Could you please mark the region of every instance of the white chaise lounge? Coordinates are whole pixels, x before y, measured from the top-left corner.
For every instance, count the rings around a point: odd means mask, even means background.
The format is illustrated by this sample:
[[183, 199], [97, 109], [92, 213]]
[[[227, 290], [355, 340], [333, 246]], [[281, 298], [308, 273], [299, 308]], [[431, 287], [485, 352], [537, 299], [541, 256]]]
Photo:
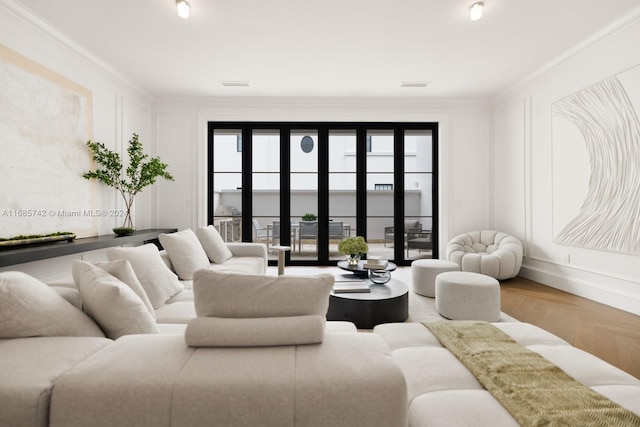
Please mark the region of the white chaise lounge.
[[[510, 413], [483, 386], [470, 372], [423, 324], [417, 323], [377, 325], [373, 333], [382, 337], [391, 350], [394, 360], [402, 371], [407, 382], [408, 396], [408, 427], [502, 427], [519, 425]], [[594, 356], [578, 349], [552, 334], [530, 324], [501, 322], [492, 324], [523, 346], [543, 356], [575, 379], [636, 415], [635, 420], [617, 423], [613, 421], [603, 424], [594, 422], [561, 424], [557, 425], [615, 425], [640, 426], [640, 381], [632, 376]], [[544, 422], [546, 414], [540, 412], [539, 425], [556, 425]]]

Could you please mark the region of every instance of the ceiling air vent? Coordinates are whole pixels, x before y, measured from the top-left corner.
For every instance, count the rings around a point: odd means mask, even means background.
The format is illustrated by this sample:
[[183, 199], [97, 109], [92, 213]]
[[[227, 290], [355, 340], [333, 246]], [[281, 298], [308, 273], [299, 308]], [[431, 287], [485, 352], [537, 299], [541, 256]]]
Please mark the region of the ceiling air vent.
[[428, 86], [429, 82], [423, 81], [403, 81], [405, 82], [401, 82], [401, 87], [418, 88], [423, 88]]
[[247, 81], [223, 81], [220, 83], [224, 86], [229, 87], [249, 87], [249, 82]]

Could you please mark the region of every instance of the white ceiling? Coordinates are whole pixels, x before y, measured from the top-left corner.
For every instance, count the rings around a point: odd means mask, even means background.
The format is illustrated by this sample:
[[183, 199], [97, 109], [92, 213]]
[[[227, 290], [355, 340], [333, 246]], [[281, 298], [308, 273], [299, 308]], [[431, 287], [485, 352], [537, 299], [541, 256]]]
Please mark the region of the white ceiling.
[[[469, 21], [468, 9], [473, 0], [324, 0], [316, 2], [301, 0], [191, 0], [191, 17], [185, 21], [177, 16], [174, 0], [15, 0], [119, 71], [144, 90], [155, 96], [363, 96], [392, 97], [490, 97], [521, 81], [630, 11], [640, 6], [639, 0], [485, 0], [484, 17], [478, 21]], [[402, 81], [430, 81], [427, 88], [400, 88]], [[249, 81], [250, 87], [223, 87], [220, 81]]]

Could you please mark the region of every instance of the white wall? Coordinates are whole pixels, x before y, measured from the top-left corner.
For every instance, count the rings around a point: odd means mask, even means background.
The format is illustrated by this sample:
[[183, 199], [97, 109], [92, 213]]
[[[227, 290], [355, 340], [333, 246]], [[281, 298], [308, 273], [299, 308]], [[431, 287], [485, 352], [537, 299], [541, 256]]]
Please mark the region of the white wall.
[[[640, 264], [637, 256], [568, 247], [553, 243], [552, 212], [551, 104], [558, 99], [640, 64], [640, 12], [636, 11], [585, 42], [556, 63], [496, 99], [493, 112], [486, 101], [458, 100], [295, 98], [220, 98], [160, 99], [155, 102], [107, 65], [12, 2], [0, 0], [0, 43], [11, 49], [85, 87], [93, 93], [93, 139], [104, 142], [108, 147], [122, 151], [132, 132], [139, 133], [147, 151], [167, 162], [176, 182], [159, 181], [156, 186], [146, 189], [137, 200], [136, 223], [137, 227], [194, 227], [206, 223], [206, 153], [206, 121], [409, 121], [439, 122], [440, 250], [442, 254], [449, 238], [461, 232], [475, 229], [494, 228], [512, 233], [525, 242], [525, 260], [522, 274], [544, 283], [640, 314]], [[41, 262], [17, 267], [39, 276], [53, 276], [62, 268], [60, 263]], [[121, 208], [122, 204], [115, 191], [101, 187], [98, 208]], [[117, 222], [115, 218], [99, 222], [99, 234], [108, 234]], [[6, 150], [8, 141], [0, 139], [0, 150]]]
[[[552, 223], [552, 170], [551, 107], [553, 102], [640, 64], [640, 8], [599, 34], [595, 35], [555, 64], [497, 99], [494, 114], [493, 171], [493, 215], [496, 228], [512, 233], [524, 241], [526, 258], [523, 264], [522, 275], [543, 283], [635, 313], [640, 315], [640, 256], [616, 253], [566, 246], [554, 243]], [[566, 176], [579, 173], [579, 164], [575, 163], [562, 173]]]
[[[217, 98], [159, 99], [151, 109], [151, 98], [137, 89], [109, 66], [14, 3], [0, 0], [0, 43], [83, 86], [92, 91], [94, 116], [93, 139], [103, 142], [110, 148], [122, 151], [132, 132], [139, 133], [147, 151], [168, 163], [176, 182], [160, 181], [139, 196], [136, 203], [136, 226], [140, 228], [155, 227], [194, 227], [206, 223], [206, 123], [211, 120], [242, 121], [376, 121], [438, 122], [440, 126], [440, 219], [441, 251], [450, 237], [468, 229], [488, 228], [491, 224], [490, 209], [490, 174], [476, 166], [478, 158], [489, 161], [491, 109], [487, 103], [473, 100], [437, 100], [354, 98]], [[113, 190], [101, 188], [99, 208], [121, 208], [120, 199]], [[115, 219], [99, 223], [99, 234], [108, 234], [116, 223]]]
[[[12, 50], [84, 87], [92, 92], [93, 108], [93, 139], [105, 143], [110, 149], [121, 150], [126, 149], [126, 144], [133, 132], [138, 132], [146, 151], [154, 155], [155, 149], [152, 132], [151, 98], [128, 83], [125, 78], [110, 70], [106, 65], [83, 50], [80, 46], [61, 35], [25, 10], [13, 3], [2, 0], [0, 4], [0, 43]], [[154, 188], [144, 190], [136, 202], [136, 225], [139, 229], [156, 227], [156, 216]], [[64, 262], [44, 262], [19, 265], [12, 268], [24, 270], [39, 277], [50, 278], [69, 269], [70, 261], [65, 257]], [[98, 185], [98, 209], [122, 209], [121, 199], [114, 190]], [[121, 222], [122, 218], [105, 218], [98, 223], [99, 234], [110, 234], [113, 227]], [[10, 142], [0, 137], [0, 152], [11, 149]], [[46, 180], [47, 176], [34, 176], [33, 180]]]
[[265, 98], [229, 97], [225, 98], [173, 98], [157, 100], [154, 105], [156, 134], [159, 156], [169, 160], [173, 172], [177, 175], [176, 182], [168, 184], [161, 183], [158, 202], [159, 226], [184, 228], [200, 226], [206, 224], [207, 202], [206, 185], [207, 121], [265, 121], [434, 122], [439, 122], [440, 206], [440, 252], [444, 253], [443, 247], [451, 236], [472, 229], [484, 229], [491, 226], [490, 161], [492, 112], [489, 104], [473, 101], [395, 99], [313, 98]]

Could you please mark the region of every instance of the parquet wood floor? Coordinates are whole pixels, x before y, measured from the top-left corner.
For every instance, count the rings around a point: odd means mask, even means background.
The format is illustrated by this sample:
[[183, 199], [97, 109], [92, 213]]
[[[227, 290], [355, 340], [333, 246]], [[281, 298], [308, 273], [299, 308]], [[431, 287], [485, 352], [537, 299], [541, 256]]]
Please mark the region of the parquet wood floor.
[[639, 378], [640, 378], [640, 316], [635, 315], [600, 303], [558, 290], [524, 278], [518, 277], [501, 282], [501, 308], [503, 312], [512, 316], [521, 321], [536, 325], [564, 339], [576, 347], [586, 351]]

